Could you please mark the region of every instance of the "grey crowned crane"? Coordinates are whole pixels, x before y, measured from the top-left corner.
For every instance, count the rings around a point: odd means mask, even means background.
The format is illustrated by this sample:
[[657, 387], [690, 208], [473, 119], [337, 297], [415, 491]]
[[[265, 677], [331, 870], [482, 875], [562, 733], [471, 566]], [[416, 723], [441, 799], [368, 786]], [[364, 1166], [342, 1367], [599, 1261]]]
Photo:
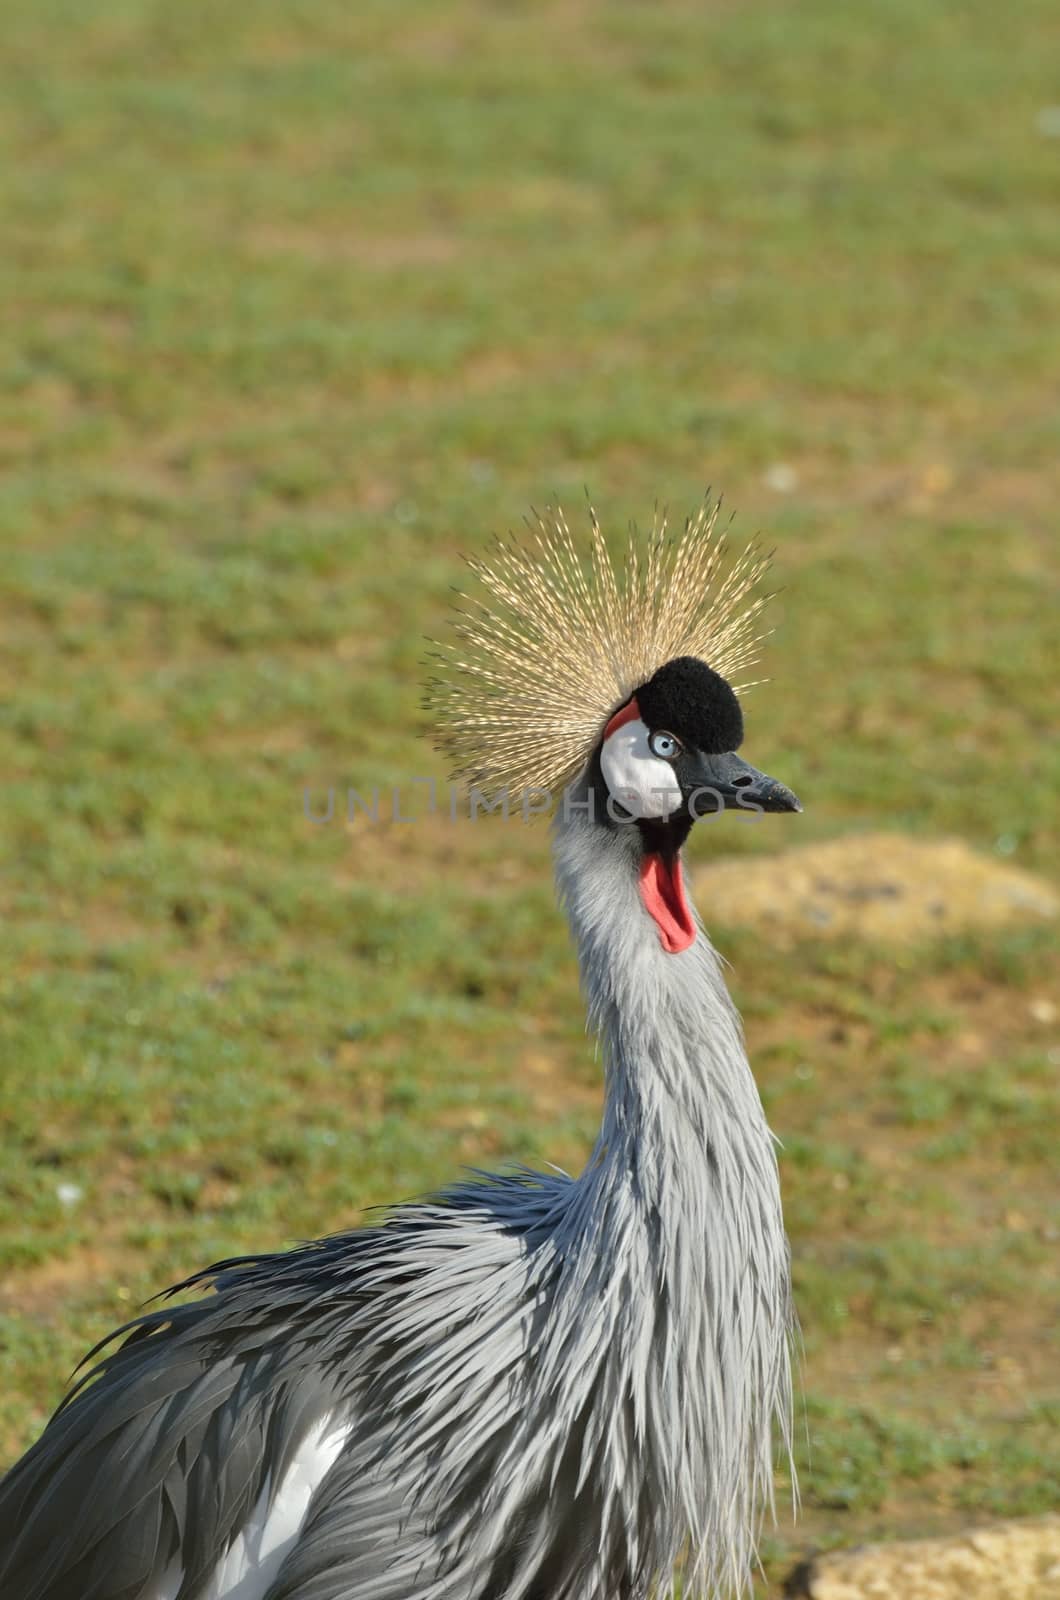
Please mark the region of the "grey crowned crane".
[[473, 564], [481, 597], [458, 610], [427, 690], [439, 740], [462, 779], [491, 789], [556, 796], [553, 838], [558, 891], [573, 930], [590, 1021], [602, 1041], [607, 1093], [598, 1141], [580, 1177], [523, 1169], [472, 1178], [371, 1224], [286, 1251], [221, 1261], [178, 1286], [200, 1297], [150, 1309], [107, 1340], [36, 1442], [0, 1484], [0, 1595], [5, 1600], [639, 1600], [672, 1594], [679, 1570], [685, 1599], [745, 1589], [762, 1514], [773, 1502], [773, 1444], [790, 1445], [792, 1304], [775, 1151], [716, 954], [688, 901], [681, 850], [697, 817], [724, 809], [799, 811], [795, 795], [739, 757], [744, 718], [730, 679], [755, 659], [763, 559], [752, 549], [729, 565], [706, 506], [675, 539], [661, 526], [616, 569], [596, 522], [583, 558], [558, 512]]

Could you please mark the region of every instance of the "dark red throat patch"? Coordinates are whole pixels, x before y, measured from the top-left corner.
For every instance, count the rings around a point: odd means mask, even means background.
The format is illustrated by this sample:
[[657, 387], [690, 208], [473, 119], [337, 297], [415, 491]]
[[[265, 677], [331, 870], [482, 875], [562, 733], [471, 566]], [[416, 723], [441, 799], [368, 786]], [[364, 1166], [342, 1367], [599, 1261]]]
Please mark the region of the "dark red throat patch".
[[648, 852], [640, 864], [639, 887], [642, 901], [658, 927], [662, 946], [669, 953], [678, 953], [688, 948], [696, 938], [696, 926], [684, 892], [681, 860], [679, 854], [668, 862], [659, 852]]

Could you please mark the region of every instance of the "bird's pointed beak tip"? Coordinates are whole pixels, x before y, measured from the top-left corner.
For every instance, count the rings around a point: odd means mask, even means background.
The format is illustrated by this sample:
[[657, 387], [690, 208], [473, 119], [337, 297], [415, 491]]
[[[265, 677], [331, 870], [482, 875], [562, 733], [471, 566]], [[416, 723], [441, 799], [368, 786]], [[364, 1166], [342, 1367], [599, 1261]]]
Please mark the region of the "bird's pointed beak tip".
[[796, 795], [784, 785], [778, 784], [772, 797], [773, 809], [795, 813], [802, 813], [803, 805]]
[[785, 783], [749, 768], [758, 781], [754, 786], [745, 789], [744, 793], [749, 798], [757, 801], [764, 811], [775, 813], [801, 813], [803, 809], [802, 802]]
[[775, 813], [801, 813], [803, 809], [802, 803], [792, 790], [778, 780], [765, 778], [757, 792], [753, 790], [744, 790], [746, 794], [756, 798], [765, 811]]

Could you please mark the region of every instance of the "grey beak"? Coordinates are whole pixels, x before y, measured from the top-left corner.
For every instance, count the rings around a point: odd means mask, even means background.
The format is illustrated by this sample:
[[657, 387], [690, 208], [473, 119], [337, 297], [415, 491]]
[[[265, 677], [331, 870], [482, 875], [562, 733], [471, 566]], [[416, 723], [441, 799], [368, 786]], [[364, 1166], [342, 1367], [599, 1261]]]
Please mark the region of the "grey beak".
[[801, 803], [789, 788], [755, 768], [734, 753], [708, 755], [701, 752], [689, 752], [686, 758], [691, 769], [680, 772], [682, 783], [687, 789], [692, 779], [692, 791], [688, 796], [689, 811], [697, 818], [726, 809], [741, 809], [753, 812], [802, 812]]

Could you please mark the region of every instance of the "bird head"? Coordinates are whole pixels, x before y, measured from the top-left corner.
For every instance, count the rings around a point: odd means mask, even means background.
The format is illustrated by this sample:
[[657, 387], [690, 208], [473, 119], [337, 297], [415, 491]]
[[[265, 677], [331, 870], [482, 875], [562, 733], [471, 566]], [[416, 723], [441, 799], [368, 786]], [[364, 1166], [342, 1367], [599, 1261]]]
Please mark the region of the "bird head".
[[737, 753], [744, 735], [739, 693], [752, 686], [734, 679], [756, 660], [762, 637], [756, 622], [768, 597], [757, 590], [769, 560], [753, 545], [729, 562], [724, 539], [715, 535], [719, 506], [705, 504], [675, 538], [659, 518], [646, 542], [632, 532], [619, 567], [590, 507], [591, 543], [579, 551], [559, 510], [529, 526], [529, 537], [496, 541], [489, 556], [468, 562], [479, 583], [479, 595], [461, 596], [447, 641], [436, 648], [426, 698], [438, 744], [451, 758], [455, 778], [513, 801], [530, 791], [558, 802], [575, 785], [588, 781], [594, 824], [611, 831], [630, 824], [644, 904], [657, 923], [664, 950], [679, 951], [695, 940], [695, 925], [681, 883], [680, 850], [695, 820], [736, 808], [746, 813], [801, 810], [791, 790], [753, 767]]
[[608, 719], [599, 748], [599, 769], [612, 804], [608, 814], [622, 813], [639, 820], [690, 824], [701, 817], [737, 807], [749, 812], [801, 810], [799, 802], [787, 787], [756, 769], [736, 753], [743, 740], [743, 715], [737, 696], [728, 682], [705, 662], [689, 655], [667, 661]]
[[695, 821], [737, 807], [748, 813], [802, 810], [792, 790], [755, 768], [736, 753], [743, 738], [743, 716], [737, 696], [727, 680], [697, 657], [681, 656], [666, 662], [609, 718], [593, 760], [590, 781], [594, 794], [600, 784], [606, 791], [606, 804], [598, 814], [601, 826], [635, 825], [638, 835], [638, 877], [642, 903], [656, 925], [663, 950], [678, 954], [696, 941], [696, 923], [685, 894], [679, 851]]

